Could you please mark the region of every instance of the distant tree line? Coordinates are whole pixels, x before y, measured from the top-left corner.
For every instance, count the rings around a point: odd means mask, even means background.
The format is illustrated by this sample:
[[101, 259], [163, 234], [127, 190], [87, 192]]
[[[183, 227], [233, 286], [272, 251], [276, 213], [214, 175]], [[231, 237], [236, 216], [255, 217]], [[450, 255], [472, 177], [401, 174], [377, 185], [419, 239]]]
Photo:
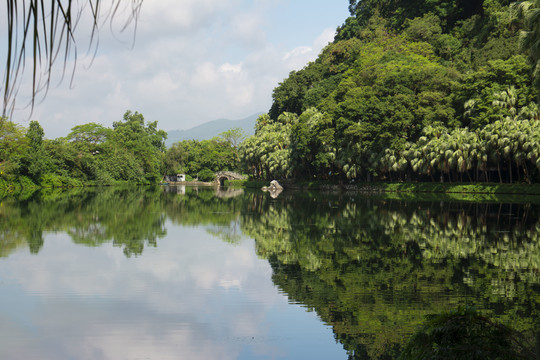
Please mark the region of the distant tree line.
[[238, 147], [244, 136], [242, 129], [232, 129], [213, 139], [200, 141], [188, 140], [176, 143], [168, 149], [165, 148], [166, 132], [158, 129], [157, 121], [145, 122], [143, 115], [137, 112], [127, 111], [121, 121], [114, 122], [111, 129], [96, 123], [91, 123], [75, 126], [67, 136], [51, 140], [44, 138], [44, 130], [37, 121], [31, 121], [27, 129], [0, 116], [0, 188], [4, 188], [13, 182], [24, 186], [37, 185], [48, 187], [69, 187], [85, 185], [109, 185], [124, 182], [139, 184], [152, 184], [160, 182], [165, 175], [184, 173], [190, 178], [212, 182], [215, 172], [223, 170], [240, 171], [240, 158]]
[[167, 133], [157, 128], [157, 121], [145, 123], [142, 113], [127, 111], [122, 120], [114, 123], [112, 128], [107, 128], [99, 124], [91, 123], [75, 126], [67, 136], [51, 140], [44, 138], [44, 132], [38, 121], [31, 121], [27, 130], [5, 118], [0, 118], [0, 178], [4, 183], [23, 178], [37, 185], [56, 187], [67, 186], [78, 186], [84, 183], [111, 184], [121, 181], [128, 181], [138, 183], [155, 183], [161, 179], [161, 171]]

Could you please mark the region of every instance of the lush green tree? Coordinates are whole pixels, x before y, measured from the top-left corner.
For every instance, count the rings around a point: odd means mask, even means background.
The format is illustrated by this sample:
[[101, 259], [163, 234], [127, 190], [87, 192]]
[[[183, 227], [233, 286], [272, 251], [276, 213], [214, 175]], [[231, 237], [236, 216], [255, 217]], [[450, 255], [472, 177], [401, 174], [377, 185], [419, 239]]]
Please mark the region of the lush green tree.
[[[516, 55], [507, 60], [497, 60], [489, 61], [487, 65], [479, 70], [471, 72], [465, 76], [463, 80], [455, 90], [455, 98], [464, 105], [461, 111], [464, 125], [474, 128], [480, 128], [499, 119], [503, 116], [508, 116], [512, 107], [518, 110], [535, 100], [537, 92], [530, 85], [530, 68], [524, 56]], [[500, 98], [509, 88], [513, 88], [514, 106], [494, 106], [494, 100], [499, 104]]]
[[268, 114], [261, 115], [257, 120], [255, 135], [249, 138], [241, 144], [240, 149], [241, 158], [248, 174], [257, 179], [267, 179], [267, 180], [288, 178], [292, 173], [291, 154], [290, 144], [292, 127], [297, 123], [298, 119], [297, 115], [292, 113], [282, 113], [275, 122], [271, 120]]
[[21, 164], [21, 159], [26, 151], [28, 144], [28, 138], [26, 137], [24, 128], [10, 121], [4, 117], [0, 117], [0, 177], [5, 177], [17, 175], [19, 172]]
[[145, 123], [143, 115], [137, 112], [128, 111], [124, 114], [123, 121], [113, 122], [113, 130], [110, 136], [111, 158], [105, 160], [106, 165], [115, 179], [156, 182], [161, 179], [160, 173], [162, 157], [165, 150], [165, 140], [167, 136], [165, 131], [157, 129], [157, 121]]
[[165, 175], [170, 174], [177, 174], [185, 172], [185, 167], [187, 163], [188, 157], [188, 153], [182, 144], [183, 143], [174, 143], [166, 152], [164, 158], [163, 165], [164, 167], [163, 172]]
[[272, 119], [276, 120], [279, 115], [285, 112], [294, 113], [298, 115], [303, 111], [303, 102], [307, 89], [311, 87], [313, 80], [310, 78], [308, 70], [302, 71], [292, 71], [287, 79], [280, 83], [279, 86], [274, 89], [272, 97], [273, 97], [273, 104], [269, 111], [269, 114]]
[[71, 131], [67, 136], [67, 140], [74, 143], [77, 148], [90, 152], [94, 152], [98, 151], [102, 148], [101, 146], [111, 135], [111, 130], [104, 127], [103, 125], [94, 123], [87, 123], [89, 124], [78, 125], [72, 128]]
[[218, 135], [229, 143], [233, 149], [235, 157], [236, 163], [239, 164], [240, 162], [239, 145], [245, 140], [247, 136], [244, 131], [240, 128], [234, 128], [226, 131]]
[[362, 49], [362, 53], [334, 91], [321, 105], [321, 109], [329, 114], [335, 124], [338, 151], [337, 158], [343, 172], [353, 178], [373, 168], [377, 156], [387, 148], [401, 149], [407, 141], [417, 140], [423, 127], [431, 124], [458, 125], [451, 97], [452, 91], [460, 76], [454, 71], [437, 63], [430, 47], [425, 43], [410, 42], [401, 37], [386, 34], [383, 38], [365, 43]]
[[28, 129], [26, 133], [26, 137], [29, 145], [22, 159], [22, 173], [30, 178], [37, 183], [41, 182], [41, 177], [47, 173], [51, 173], [55, 171], [53, 159], [50, 156], [46, 151], [43, 143], [44, 131], [40, 124], [36, 121], [31, 121]]
[[424, 14], [431, 13], [442, 18], [446, 26], [450, 26], [461, 20], [466, 19], [474, 15], [478, 15], [483, 13], [484, 0], [475, 0], [471, 1], [463, 0], [449, 0], [441, 1], [417, 0], [386, 0], [382, 1], [372, 0], [349, 0], [349, 11], [357, 20], [361, 25], [365, 25], [373, 15], [378, 14], [387, 20], [389, 25], [395, 28], [400, 28], [407, 20], [423, 16]]
[[537, 40], [540, 36], [540, 1], [536, 0], [528, 0], [526, 1], [519, 1], [514, 4], [513, 7], [516, 11], [518, 16], [524, 19], [524, 28], [521, 33], [521, 47], [527, 54], [532, 65], [534, 82], [537, 89], [540, 89], [540, 45]]
[[238, 169], [239, 165], [237, 161], [235, 150], [230, 142], [221, 138], [216, 137], [212, 139], [199, 141], [197, 140], [186, 140], [179, 143], [187, 156], [184, 163], [186, 172], [190, 175], [195, 178], [199, 172], [204, 169], [208, 169], [214, 172], [227, 170], [234, 171]]
[[335, 166], [336, 151], [335, 147], [334, 132], [330, 118], [314, 108], [309, 108], [301, 114], [297, 121], [293, 126], [291, 130], [291, 159], [294, 175], [297, 178], [319, 176], [325, 178], [331, 176]]

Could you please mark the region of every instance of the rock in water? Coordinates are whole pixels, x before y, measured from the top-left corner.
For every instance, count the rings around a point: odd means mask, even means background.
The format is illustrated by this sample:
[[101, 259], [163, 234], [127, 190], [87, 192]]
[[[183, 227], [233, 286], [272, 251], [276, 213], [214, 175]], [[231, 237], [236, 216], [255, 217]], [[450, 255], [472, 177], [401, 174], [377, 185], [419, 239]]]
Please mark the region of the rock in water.
[[277, 182], [279, 181], [273, 180], [270, 183], [270, 189], [273, 190], [283, 190], [283, 187]]

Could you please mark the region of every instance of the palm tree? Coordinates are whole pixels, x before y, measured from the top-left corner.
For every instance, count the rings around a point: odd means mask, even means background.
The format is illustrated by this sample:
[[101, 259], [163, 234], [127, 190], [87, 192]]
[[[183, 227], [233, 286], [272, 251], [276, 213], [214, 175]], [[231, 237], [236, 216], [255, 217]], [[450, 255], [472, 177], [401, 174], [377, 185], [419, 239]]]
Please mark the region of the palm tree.
[[494, 94], [495, 99], [492, 104], [494, 106], [506, 109], [509, 113], [512, 120], [516, 119], [518, 113], [517, 109], [518, 103], [518, 98], [517, 91], [514, 86], [510, 86], [507, 90], [500, 92]]
[[54, 64], [58, 61], [63, 61], [63, 74], [65, 74], [68, 61], [73, 60], [73, 65], [71, 69], [71, 78], [76, 67], [77, 49], [75, 38], [78, 23], [83, 16], [88, 15], [93, 19], [90, 36], [90, 48], [95, 52], [98, 42], [98, 33], [100, 26], [107, 22], [112, 24], [117, 15], [129, 9], [129, 15], [121, 25], [122, 32], [133, 22], [136, 23], [143, 0], [113, 0], [106, 2], [99, 0], [87, 0], [83, 1], [69, 0], [6, 0], [7, 28], [7, 51], [3, 92], [3, 116], [12, 112], [15, 106], [15, 100], [21, 84], [21, 78], [25, 69], [25, 59], [28, 54], [32, 59], [32, 97], [29, 105], [33, 108], [37, 94], [41, 92], [45, 95], [49, 86]]
[[522, 50], [526, 51], [533, 66], [533, 76], [536, 87], [540, 89], [540, 6], [540, 0], [527, 0], [525, 1], [518, 1], [513, 6], [516, 16], [524, 21], [524, 30], [521, 31], [520, 38], [520, 43]]

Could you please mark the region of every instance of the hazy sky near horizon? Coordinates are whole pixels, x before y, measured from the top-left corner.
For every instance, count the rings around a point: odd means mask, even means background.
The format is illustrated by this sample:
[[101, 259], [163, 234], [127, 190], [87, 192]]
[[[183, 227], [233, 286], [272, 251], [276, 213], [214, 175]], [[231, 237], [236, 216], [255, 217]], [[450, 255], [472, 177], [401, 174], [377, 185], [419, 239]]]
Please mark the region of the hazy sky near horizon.
[[[24, 90], [30, 83], [21, 90], [12, 120], [26, 127], [30, 120], [38, 120], [44, 129], [47, 139], [67, 135], [72, 127], [91, 122], [112, 126], [113, 121], [119, 121], [127, 109], [142, 113], [147, 121], [158, 120], [158, 128], [166, 130], [188, 129], [205, 122], [221, 118], [242, 119], [255, 113], [268, 111], [272, 100], [272, 91], [291, 71], [300, 69], [315, 59], [320, 52], [334, 37], [336, 28], [342, 24], [348, 15], [348, 1], [341, 0], [144, 0], [139, 18], [134, 45], [132, 29], [122, 33], [110, 29], [108, 25], [101, 27], [97, 55], [88, 54], [86, 43], [88, 35], [84, 30], [84, 18], [78, 33], [78, 54], [77, 67], [71, 87], [69, 76], [59, 86], [55, 80], [45, 99], [36, 105], [30, 118], [28, 109], [22, 109], [25, 103]], [[0, 45], [5, 57], [6, 29], [2, 28]], [[57, 75], [63, 70], [61, 65], [56, 67]], [[0, 14], [5, 19], [5, 9], [1, 9]]]

